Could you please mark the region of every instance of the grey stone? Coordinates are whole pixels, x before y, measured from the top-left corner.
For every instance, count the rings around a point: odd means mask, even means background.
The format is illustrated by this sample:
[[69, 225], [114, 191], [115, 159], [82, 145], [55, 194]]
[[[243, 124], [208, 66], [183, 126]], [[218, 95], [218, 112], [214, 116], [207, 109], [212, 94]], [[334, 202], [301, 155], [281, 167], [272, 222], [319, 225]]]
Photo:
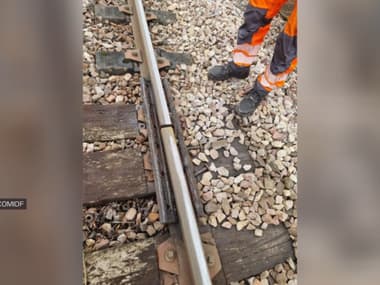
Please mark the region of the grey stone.
[[135, 73], [139, 72], [139, 67], [137, 63], [132, 61], [125, 60], [124, 53], [122, 52], [115, 52], [98, 51], [96, 54], [96, 69], [100, 72], [104, 72], [113, 75], [120, 75], [128, 73]]
[[157, 19], [153, 21], [156, 22], [162, 25], [168, 25], [175, 22], [176, 20], [176, 14], [172, 12], [168, 11], [156, 10], [146, 10], [146, 11], [154, 14], [157, 18]]
[[170, 65], [169, 69], [175, 69], [177, 65], [183, 64], [187, 65], [191, 65], [193, 63], [193, 59], [191, 55], [190, 54], [182, 53], [169, 52], [162, 49], [156, 49], [156, 52], [157, 56], [167, 58], [165, 59], [169, 60], [171, 65]]
[[106, 6], [101, 5], [97, 4], [99, 5], [95, 5], [94, 9], [95, 13], [95, 17], [100, 19], [104, 21], [105, 20], [116, 23], [127, 23], [131, 20], [130, 19], [127, 15], [119, 11], [118, 7]]
[[125, 234], [120, 234], [122, 235], [119, 235], [117, 239], [120, 243], [124, 243], [126, 241], [127, 237]]
[[218, 210], [218, 205], [213, 202], [210, 202], [206, 204], [205, 208], [205, 212], [208, 214], [215, 212]]
[[212, 147], [216, 150], [217, 150], [223, 147], [226, 147], [228, 144], [227, 140], [220, 140], [216, 141], [212, 143]]
[[294, 185], [294, 183], [289, 177], [285, 177], [283, 181], [284, 181], [285, 187], [287, 189], [293, 189]]

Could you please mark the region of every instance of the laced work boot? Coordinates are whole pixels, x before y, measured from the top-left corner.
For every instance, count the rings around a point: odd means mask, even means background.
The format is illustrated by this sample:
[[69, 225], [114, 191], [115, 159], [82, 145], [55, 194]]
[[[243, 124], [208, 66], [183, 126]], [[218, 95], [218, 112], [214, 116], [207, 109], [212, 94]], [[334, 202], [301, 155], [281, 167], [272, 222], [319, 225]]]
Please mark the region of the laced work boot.
[[210, 80], [217, 81], [222, 81], [226, 80], [230, 78], [234, 78], [243, 79], [249, 77], [250, 67], [241, 67], [235, 64], [235, 63], [231, 61], [224, 65], [218, 65], [211, 68], [208, 72], [208, 77]]
[[264, 88], [261, 85], [257, 80], [253, 88], [248, 91], [241, 101], [237, 104], [235, 108], [235, 112], [239, 115], [243, 117], [246, 117], [252, 115], [256, 109], [265, 97], [269, 92]]

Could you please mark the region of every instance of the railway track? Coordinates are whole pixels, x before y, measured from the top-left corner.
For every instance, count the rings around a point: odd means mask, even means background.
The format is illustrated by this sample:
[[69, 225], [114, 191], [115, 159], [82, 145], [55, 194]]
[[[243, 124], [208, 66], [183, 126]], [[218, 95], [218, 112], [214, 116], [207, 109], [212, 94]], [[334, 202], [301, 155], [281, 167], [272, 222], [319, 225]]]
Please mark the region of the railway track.
[[[101, 284], [205, 284], [227, 284], [236, 278], [239, 270], [237, 266], [255, 267], [248, 273], [249, 269], [243, 270], [241, 278], [246, 278], [285, 260], [293, 255], [290, 241], [283, 228], [272, 229], [265, 238], [255, 239], [246, 234], [240, 234], [241, 239], [235, 237], [236, 232], [232, 231], [210, 229], [203, 220], [207, 217], [203, 211], [197, 188], [197, 178], [182, 135], [181, 122], [177, 115], [169, 83], [161, 77], [160, 68], [171, 66], [170, 60], [158, 57], [150, 36], [147, 17], [155, 19], [154, 13], [146, 13], [141, 0], [129, 0], [127, 4], [106, 13], [122, 19], [128, 18], [133, 31], [135, 49], [123, 53], [128, 60], [118, 61], [104, 54], [103, 67], [99, 63], [98, 68], [108, 70], [113, 68], [122, 73], [136, 71], [140, 74], [141, 99], [143, 103], [137, 114], [135, 106], [114, 104], [104, 106], [96, 105], [84, 105], [84, 139], [88, 141], [102, 141], [123, 140], [124, 147], [143, 134], [149, 143], [149, 167], [140, 164], [141, 158], [136, 149], [125, 152], [96, 152], [84, 157], [85, 186], [84, 201], [85, 205], [94, 205], [137, 197], [147, 197], [155, 195], [159, 209], [159, 221], [166, 226], [167, 231], [161, 235], [135, 245], [128, 245], [123, 255], [128, 261], [129, 274], [119, 272], [120, 278], [114, 276], [112, 280]], [[260, 245], [263, 249], [252, 249], [251, 253], [240, 256], [247, 245], [255, 246]], [[90, 253], [90, 263], [94, 266], [101, 257], [96, 253]], [[111, 267], [113, 262], [121, 267], [126, 265], [110, 256]], [[149, 178], [145, 179], [143, 168], [149, 171]], [[152, 276], [143, 276], [145, 272], [152, 273]], [[102, 61], [100, 52], [98, 62]], [[249, 264], [242, 265], [242, 261]], [[95, 282], [86, 284], [99, 284]]]
[[[155, 126], [150, 115], [147, 123], [151, 125], [150, 130], [151, 135], [153, 130], [156, 127], [159, 138], [158, 144], [162, 147], [158, 150], [164, 155], [167, 171], [171, 184], [170, 188], [174, 194], [176, 209], [188, 260], [190, 265], [192, 280], [191, 284], [198, 284], [211, 285], [211, 279], [209, 275], [206, 257], [204, 252], [191, 197], [188, 183], [183, 164], [183, 160], [175, 132], [173, 118], [170, 114], [167, 99], [159, 71], [157, 61], [151, 40], [148, 26], [143, 5], [140, 0], [130, 0], [129, 4], [132, 9], [133, 29], [138, 48], [142, 53], [142, 68], [143, 86], [145, 85], [145, 81], [149, 81], [152, 88], [150, 93], [143, 87], [144, 100], [147, 113], [156, 114]], [[155, 172], [155, 178], [162, 219], [165, 219], [166, 213], [165, 204], [168, 199], [164, 199], [169, 189], [162, 189], [158, 180], [161, 175], [158, 161], [156, 160], [157, 156], [151, 156], [154, 160]], [[151, 148], [154, 149], [155, 145], [151, 142]], [[163, 254], [167, 257], [168, 251]], [[152, 134], [150, 140], [155, 138]], [[153, 103], [148, 105], [148, 100]], [[147, 99], [150, 94], [151, 98]]]

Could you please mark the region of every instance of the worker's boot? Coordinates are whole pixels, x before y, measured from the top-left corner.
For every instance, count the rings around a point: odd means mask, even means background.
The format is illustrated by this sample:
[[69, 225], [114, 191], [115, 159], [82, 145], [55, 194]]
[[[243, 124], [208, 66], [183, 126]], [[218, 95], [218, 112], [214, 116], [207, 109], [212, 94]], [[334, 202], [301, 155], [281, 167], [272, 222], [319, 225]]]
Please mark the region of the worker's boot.
[[253, 114], [256, 109], [263, 100], [268, 93], [269, 93], [257, 80], [253, 88], [249, 90], [243, 98], [235, 107], [235, 112], [239, 115], [243, 117], [249, 116]]
[[208, 77], [210, 80], [217, 81], [222, 81], [226, 80], [230, 78], [234, 78], [243, 79], [249, 77], [250, 67], [241, 67], [235, 64], [235, 63], [231, 61], [224, 65], [218, 65], [211, 68], [208, 72]]

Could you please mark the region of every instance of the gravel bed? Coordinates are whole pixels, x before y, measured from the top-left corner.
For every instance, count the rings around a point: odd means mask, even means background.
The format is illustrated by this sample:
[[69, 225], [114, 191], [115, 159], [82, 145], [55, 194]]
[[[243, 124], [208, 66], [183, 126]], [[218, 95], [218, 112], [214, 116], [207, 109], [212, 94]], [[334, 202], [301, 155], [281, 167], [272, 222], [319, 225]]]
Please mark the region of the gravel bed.
[[95, 53], [98, 51], [123, 51], [134, 48], [132, 25], [110, 23], [110, 22], [102, 22], [94, 17], [94, 4], [100, 4], [106, 6], [125, 4], [125, 1], [85, 0], [82, 2], [83, 8], [84, 25], [83, 28], [83, 101], [85, 104], [96, 103], [105, 105], [115, 103], [124, 103], [137, 104], [141, 101], [139, 96], [140, 92], [139, 74], [134, 74], [116, 75], [110, 76], [104, 73], [100, 74], [96, 71], [95, 64]]
[[[242, 22], [245, 2], [235, 0], [219, 1], [203, 0], [182, 2], [171, 0], [153, 1], [143, 1], [153, 9], [169, 10], [176, 13], [177, 21], [169, 26], [151, 25], [153, 40], [162, 44], [162, 48], [172, 51], [191, 53], [194, 63], [190, 66], [180, 66], [167, 74], [171, 86], [177, 91], [173, 93], [177, 103], [177, 110], [185, 122], [184, 136], [187, 146], [202, 146], [198, 151], [195, 147], [191, 152], [195, 165], [202, 161], [209, 163], [210, 171], [203, 174], [199, 188], [200, 193], [208, 218], [208, 223], [214, 227], [245, 229], [251, 230], [255, 236], [262, 236], [268, 225], [283, 222], [289, 230], [296, 251], [297, 247], [297, 101], [296, 93], [297, 85], [297, 72], [292, 73], [285, 84], [285, 88], [271, 92], [266, 100], [251, 117], [242, 120], [234, 115], [230, 107], [238, 102], [245, 91], [251, 87], [258, 74], [264, 71], [266, 65], [270, 62], [277, 36], [282, 29], [285, 22], [279, 17], [274, 18], [272, 26], [258, 55], [257, 63], [251, 68], [251, 76], [245, 80], [231, 80], [219, 83], [208, 81], [207, 72], [212, 65], [227, 62], [231, 57], [231, 52], [235, 44], [237, 29]], [[235, 157], [234, 168], [245, 167], [249, 172], [235, 177], [230, 175], [226, 169], [214, 167], [213, 160], [217, 158], [215, 150], [216, 141], [225, 140], [224, 152], [225, 156], [237, 156], [237, 151], [229, 145], [235, 138], [249, 147], [251, 157], [257, 163], [256, 168], [249, 165], [239, 165], [240, 161]], [[292, 278], [277, 284], [295, 284], [295, 278], [285, 265], [281, 265], [285, 275], [289, 272]], [[235, 128], [234, 120], [238, 121], [240, 126]], [[249, 284], [266, 284], [264, 280], [259, 283], [253, 283]]]
[[127, 139], [125, 140], [120, 140], [104, 142], [95, 142], [91, 143], [85, 142], [82, 143], [83, 148], [83, 152], [87, 152], [87, 153], [99, 151], [122, 150], [128, 148], [136, 148], [140, 147], [135, 143], [135, 140]]
[[121, 245], [125, 243], [131, 242], [148, 238], [153, 236], [160, 232], [164, 229], [164, 225], [159, 222], [159, 210], [156, 201], [153, 199], [138, 199], [121, 202], [113, 202], [101, 207], [91, 207], [82, 209], [83, 227], [83, 243], [85, 251], [98, 250], [103, 248]]
[[231, 282], [230, 285], [276, 285], [274, 284], [283, 285], [297, 285], [297, 281], [296, 264], [293, 260], [289, 258], [286, 263], [278, 264], [273, 268], [269, 270], [262, 272], [260, 275], [254, 276], [246, 280], [243, 280], [239, 282]]
[[[99, 4], [107, 6], [124, 5], [125, 1], [105, 1], [83, 0], [83, 9], [84, 24], [83, 31], [83, 104], [141, 104], [139, 74], [111, 75], [98, 73], [95, 68], [95, 52], [100, 51], [123, 51], [134, 48], [132, 29], [130, 25], [105, 22], [95, 19], [94, 10], [94, 5]], [[83, 224], [83, 246], [85, 251], [97, 250], [151, 237], [164, 230], [164, 226], [159, 221], [158, 207], [154, 198], [138, 199], [121, 202], [113, 202], [97, 207], [83, 208], [82, 212]], [[83, 153], [88, 152], [124, 150], [128, 148], [134, 148], [144, 153], [148, 152], [147, 140], [140, 134], [136, 139], [119, 140], [104, 142], [82, 143]]]

